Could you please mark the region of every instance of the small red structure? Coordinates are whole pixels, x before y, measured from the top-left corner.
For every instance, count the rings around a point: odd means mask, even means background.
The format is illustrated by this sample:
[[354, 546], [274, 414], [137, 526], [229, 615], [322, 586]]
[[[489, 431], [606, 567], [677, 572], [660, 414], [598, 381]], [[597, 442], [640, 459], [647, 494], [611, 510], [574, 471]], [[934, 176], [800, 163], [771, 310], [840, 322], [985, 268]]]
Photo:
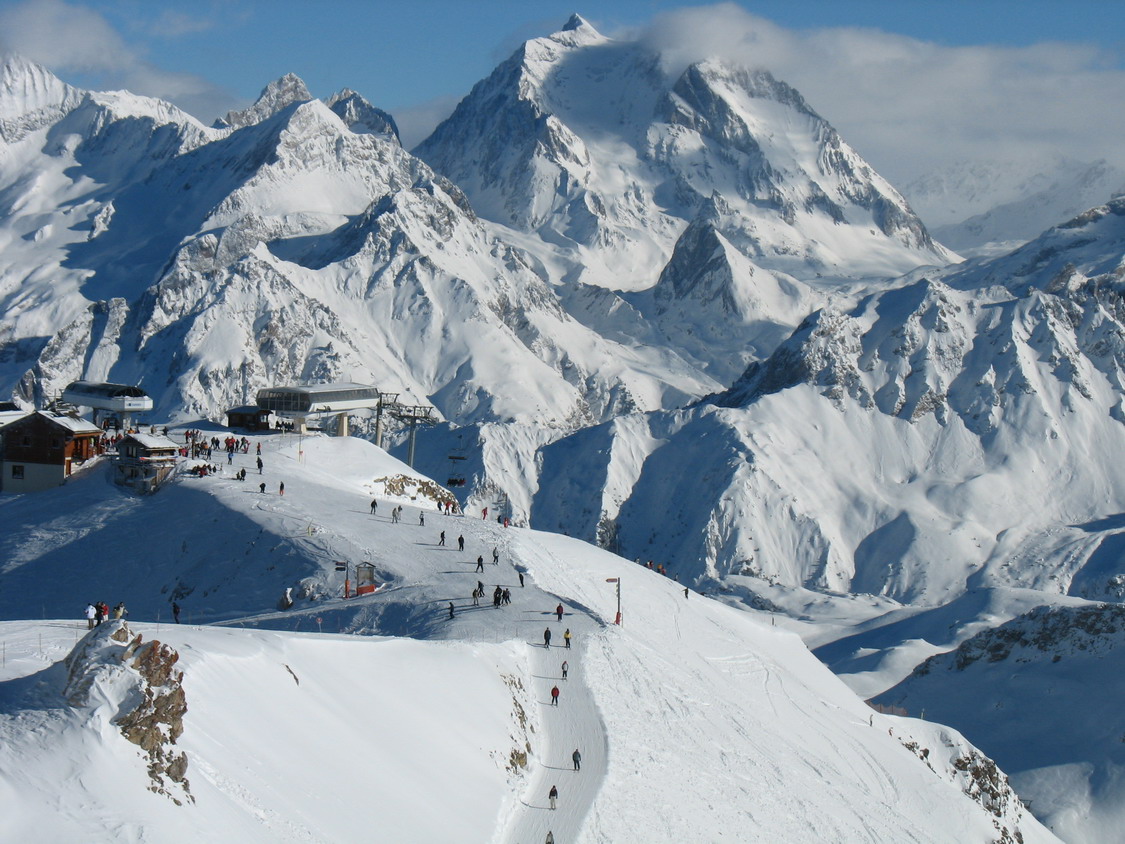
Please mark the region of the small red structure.
[[356, 596], [373, 593], [378, 587], [374, 574], [374, 565], [369, 563], [357, 564], [355, 568], [356, 578]]

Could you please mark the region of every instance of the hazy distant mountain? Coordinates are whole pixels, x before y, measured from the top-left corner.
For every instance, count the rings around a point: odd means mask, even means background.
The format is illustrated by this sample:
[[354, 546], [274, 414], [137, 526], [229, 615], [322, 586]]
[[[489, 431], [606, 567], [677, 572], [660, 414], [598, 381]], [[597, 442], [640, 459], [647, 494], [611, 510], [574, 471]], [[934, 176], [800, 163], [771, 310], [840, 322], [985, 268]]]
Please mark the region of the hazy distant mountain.
[[956, 249], [972, 252], [993, 243], [1010, 244], [1009, 248], [1031, 239], [1047, 228], [1104, 202], [1125, 191], [1125, 172], [1103, 161], [1090, 163], [1054, 156], [1037, 162], [1001, 161], [964, 163], [923, 177], [905, 186], [903, 191], [940, 240]]

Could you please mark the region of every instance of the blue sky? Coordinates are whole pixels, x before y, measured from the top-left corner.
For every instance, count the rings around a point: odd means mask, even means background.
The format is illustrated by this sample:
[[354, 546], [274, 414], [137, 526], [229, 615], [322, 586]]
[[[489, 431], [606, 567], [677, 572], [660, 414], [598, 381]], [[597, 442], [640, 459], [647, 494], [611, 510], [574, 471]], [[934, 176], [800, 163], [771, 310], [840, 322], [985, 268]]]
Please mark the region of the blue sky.
[[[350, 86], [395, 116], [413, 142], [523, 40], [555, 31], [576, 11], [611, 36], [644, 38], [687, 59], [713, 52], [746, 64], [763, 64], [796, 87], [863, 152], [904, 179], [911, 163], [897, 150], [943, 133], [947, 155], [1010, 143], [1031, 154], [1031, 146], [1071, 146], [1079, 157], [1091, 158], [1116, 145], [1125, 112], [1125, 2], [1094, 0], [771, 0], [718, 4], [664, 0], [621, 0], [583, 4], [568, 0], [321, 0], [200, 0], [190, 3], [155, 0], [0, 0], [0, 46], [41, 62], [66, 81], [88, 88], [123, 88], [171, 100], [206, 122], [252, 100], [266, 83], [289, 71], [302, 77], [316, 97]], [[1076, 123], [1086, 123], [1084, 139], [1076, 132]]]

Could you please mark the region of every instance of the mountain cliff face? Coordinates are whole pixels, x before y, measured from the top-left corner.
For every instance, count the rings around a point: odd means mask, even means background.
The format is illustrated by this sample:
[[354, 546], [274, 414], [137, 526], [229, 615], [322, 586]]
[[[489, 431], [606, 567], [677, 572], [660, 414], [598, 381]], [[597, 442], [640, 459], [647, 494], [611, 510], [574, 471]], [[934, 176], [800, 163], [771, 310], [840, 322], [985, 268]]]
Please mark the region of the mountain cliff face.
[[5, 227], [16, 247], [5, 251], [0, 287], [6, 319], [0, 362], [20, 401], [42, 403], [79, 376], [142, 383], [158, 401], [158, 413], [220, 417], [225, 407], [243, 403], [268, 384], [348, 378], [374, 382], [460, 421], [526, 419], [567, 430], [630, 409], [662, 406], [664, 395], [699, 395], [716, 382], [663, 350], [624, 349], [570, 318], [527, 254], [499, 240], [482, 226], [460, 190], [401, 149], [392, 122], [352, 92], [323, 103], [310, 99], [301, 80], [288, 76], [268, 87], [254, 107], [229, 118], [225, 129], [208, 129], [168, 105], [124, 94], [89, 94], [55, 123], [23, 138], [4, 168]]
[[582, 281], [622, 290], [651, 288], [685, 226], [717, 192], [722, 202], [735, 211], [726, 234], [749, 259], [804, 279], [898, 274], [924, 263], [947, 263], [953, 256], [934, 243], [899, 194], [879, 177], [793, 89], [766, 73], [702, 61], [670, 76], [660, 57], [635, 44], [607, 39], [576, 15], [560, 33], [528, 42], [466, 97], [447, 121], [416, 149], [417, 154], [463, 187], [482, 215], [563, 246]]
[[[953, 651], [927, 659], [904, 681], [876, 699], [879, 703], [905, 707], [913, 714], [924, 710], [927, 718], [958, 726], [1009, 773], [1026, 804], [1065, 841], [1093, 842], [1112, 839], [1117, 833], [1122, 801], [1121, 773], [1125, 763], [1118, 706], [1125, 625], [1125, 606], [1100, 604], [1080, 607], [1040, 607], [969, 638]], [[1040, 738], [1028, 742], [1031, 733]]]
[[[975, 586], [1023, 587], [1094, 598], [1117, 596], [1120, 571], [1097, 519], [1125, 510], [1125, 472], [1110, 458], [1125, 445], [1122, 372], [1125, 361], [1125, 293], [1121, 268], [1125, 245], [1125, 204], [1117, 200], [1059, 226], [1010, 256], [937, 275], [920, 273], [847, 309], [824, 308], [811, 315], [765, 360], [751, 364], [731, 388], [686, 413], [654, 415], [634, 425], [605, 430], [611, 441], [584, 462], [552, 459], [553, 452], [575, 448], [566, 439], [545, 449], [543, 490], [575, 482], [577, 474], [607, 473], [618, 479], [615, 501], [591, 513], [564, 511], [540, 496], [533, 510], [538, 525], [594, 539], [611, 524], [615, 545], [626, 555], [667, 562], [680, 577], [699, 582], [744, 575], [766, 587], [771, 583], [881, 595], [906, 603], [942, 603]], [[1063, 549], [1049, 566], [1033, 565], [1048, 549]]]

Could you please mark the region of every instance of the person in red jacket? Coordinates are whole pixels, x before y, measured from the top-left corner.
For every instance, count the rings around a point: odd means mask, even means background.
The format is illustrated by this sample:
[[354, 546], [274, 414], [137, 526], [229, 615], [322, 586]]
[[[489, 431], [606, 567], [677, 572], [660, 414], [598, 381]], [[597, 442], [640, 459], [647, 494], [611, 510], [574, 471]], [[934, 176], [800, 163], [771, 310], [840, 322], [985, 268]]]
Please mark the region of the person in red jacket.
[[552, 688], [551, 693], [552, 701], [552, 705], [557, 706], [559, 697], [560, 691], [557, 685]]
[[564, 612], [564, 609], [561, 603], [557, 605], [556, 611], [557, 618], [560, 623]]

